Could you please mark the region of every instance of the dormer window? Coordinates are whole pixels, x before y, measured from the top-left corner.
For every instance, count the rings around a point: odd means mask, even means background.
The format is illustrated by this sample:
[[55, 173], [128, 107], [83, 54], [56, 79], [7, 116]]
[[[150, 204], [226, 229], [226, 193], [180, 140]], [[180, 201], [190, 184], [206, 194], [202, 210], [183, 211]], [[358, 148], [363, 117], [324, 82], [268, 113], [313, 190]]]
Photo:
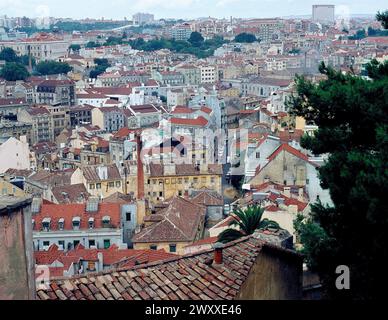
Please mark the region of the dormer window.
[[105, 216], [102, 218], [102, 222], [103, 228], [109, 228], [110, 226], [111, 219], [110, 216]]
[[94, 227], [94, 219], [92, 216], [90, 219], [89, 217], [88, 223], [89, 229], [93, 229]]
[[58, 229], [62, 231], [63, 229], [64, 231], [64, 219], [62, 218], [61, 217], [58, 221]]
[[72, 221], [72, 225], [74, 230], [79, 230], [80, 226], [80, 219], [81, 221], [80, 217], [74, 217]]
[[48, 231], [46, 232], [50, 231], [51, 219], [52, 218], [44, 218], [42, 221], [42, 225], [43, 231]]

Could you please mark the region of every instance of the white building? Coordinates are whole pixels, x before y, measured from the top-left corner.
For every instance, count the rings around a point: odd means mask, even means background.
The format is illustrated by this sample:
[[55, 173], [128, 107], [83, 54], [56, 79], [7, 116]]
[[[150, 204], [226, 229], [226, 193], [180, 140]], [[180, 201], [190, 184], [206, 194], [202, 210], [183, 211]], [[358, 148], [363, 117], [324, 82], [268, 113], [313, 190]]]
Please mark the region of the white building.
[[132, 16], [133, 24], [138, 25], [142, 25], [146, 24], [151, 23], [154, 21], [154, 16], [153, 14], [145, 13], [137, 13]]
[[29, 147], [26, 136], [21, 136], [19, 141], [13, 137], [9, 138], [7, 141], [0, 145], [0, 173], [4, 173], [6, 170], [10, 169], [30, 170], [30, 154]]
[[41, 33], [32, 38], [14, 41], [4, 41], [0, 42], [0, 50], [8, 47], [13, 49], [18, 55], [27, 55], [30, 53], [35, 59], [39, 61], [46, 60], [55, 60], [62, 56], [66, 55], [68, 51], [69, 45], [69, 41], [64, 40], [55, 36], [49, 34]]
[[214, 66], [209, 65], [205, 66], [201, 66], [200, 68], [201, 74], [201, 83], [214, 83], [218, 81], [219, 79], [217, 66]]
[[333, 5], [313, 5], [312, 10], [312, 19], [314, 22], [325, 23], [334, 23], [335, 21], [335, 6]]
[[94, 199], [86, 204], [40, 204], [35, 198], [32, 207], [33, 241], [35, 251], [48, 250], [51, 244], [56, 244], [62, 250], [69, 250], [81, 244], [86, 248], [108, 248], [114, 244], [120, 247], [127, 247], [123, 243], [123, 235], [121, 219], [121, 209], [120, 204], [114, 203], [99, 203]]

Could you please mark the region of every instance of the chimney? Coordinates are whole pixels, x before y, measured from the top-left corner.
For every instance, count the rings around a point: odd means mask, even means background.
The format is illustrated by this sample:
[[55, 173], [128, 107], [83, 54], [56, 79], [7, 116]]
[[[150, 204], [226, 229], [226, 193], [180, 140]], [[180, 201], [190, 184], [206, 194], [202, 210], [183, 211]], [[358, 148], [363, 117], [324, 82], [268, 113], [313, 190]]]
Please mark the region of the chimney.
[[144, 193], [145, 195], [144, 188], [144, 172], [143, 163], [141, 157], [142, 144], [141, 137], [141, 133], [137, 131], [136, 135], [137, 149], [137, 173], [138, 177], [137, 182], [138, 182], [137, 189], [138, 192], [137, 197], [139, 199], [144, 199]]
[[223, 262], [223, 251], [224, 245], [222, 243], [218, 242], [213, 246], [214, 250], [214, 264], [219, 265], [221, 265]]

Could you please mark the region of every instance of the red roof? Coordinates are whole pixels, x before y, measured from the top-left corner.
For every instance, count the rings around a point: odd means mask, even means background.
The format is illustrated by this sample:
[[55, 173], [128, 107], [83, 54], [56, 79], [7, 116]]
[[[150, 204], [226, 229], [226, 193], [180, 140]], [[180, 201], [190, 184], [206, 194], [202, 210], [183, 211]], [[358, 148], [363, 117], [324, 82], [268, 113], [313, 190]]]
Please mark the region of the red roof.
[[201, 116], [195, 119], [191, 119], [175, 118], [170, 118], [171, 124], [185, 125], [188, 126], [204, 126], [208, 124], [208, 120], [207, 120], [203, 117]]
[[175, 114], [190, 114], [194, 112], [194, 110], [190, 108], [183, 106], [178, 106], [170, 113]]
[[209, 108], [205, 106], [203, 106], [200, 110], [205, 113], [210, 114], [212, 113], [212, 109]]
[[278, 149], [277, 148], [273, 154], [268, 157], [269, 162], [276, 158], [282, 151], [285, 151], [290, 153], [299, 158], [308, 162], [309, 161], [308, 156], [304, 154], [296, 149], [287, 144], [281, 144]]
[[207, 237], [209, 238], [202, 239], [191, 244], [185, 247], [192, 247], [204, 245], [209, 244], [213, 244], [217, 242], [218, 241], [218, 237]]
[[109, 216], [111, 228], [120, 228], [120, 204], [108, 203], [99, 203], [97, 212], [86, 212], [86, 204], [47, 204], [43, 203], [40, 212], [34, 215], [33, 219], [35, 220], [34, 230], [38, 231], [42, 230], [42, 223], [45, 218], [51, 218], [50, 230], [56, 231], [60, 229], [58, 225], [59, 219], [64, 219], [64, 230], [73, 230], [72, 222], [75, 217], [80, 217], [80, 229], [89, 230], [89, 218], [94, 218], [94, 228], [98, 229], [103, 227], [102, 220], [104, 216]]

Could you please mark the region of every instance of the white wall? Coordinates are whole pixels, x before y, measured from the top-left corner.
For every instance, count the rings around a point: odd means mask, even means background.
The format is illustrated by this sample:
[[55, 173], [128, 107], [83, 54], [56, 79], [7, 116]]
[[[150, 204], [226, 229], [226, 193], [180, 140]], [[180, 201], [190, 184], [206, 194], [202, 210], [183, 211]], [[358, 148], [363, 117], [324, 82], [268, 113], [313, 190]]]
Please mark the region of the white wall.
[[11, 168], [14, 169], [25, 169], [30, 170], [30, 155], [29, 146], [26, 141], [25, 137], [21, 137], [21, 142], [15, 138], [11, 137], [7, 141], [0, 145], [0, 173], [4, 173], [6, 171]]

